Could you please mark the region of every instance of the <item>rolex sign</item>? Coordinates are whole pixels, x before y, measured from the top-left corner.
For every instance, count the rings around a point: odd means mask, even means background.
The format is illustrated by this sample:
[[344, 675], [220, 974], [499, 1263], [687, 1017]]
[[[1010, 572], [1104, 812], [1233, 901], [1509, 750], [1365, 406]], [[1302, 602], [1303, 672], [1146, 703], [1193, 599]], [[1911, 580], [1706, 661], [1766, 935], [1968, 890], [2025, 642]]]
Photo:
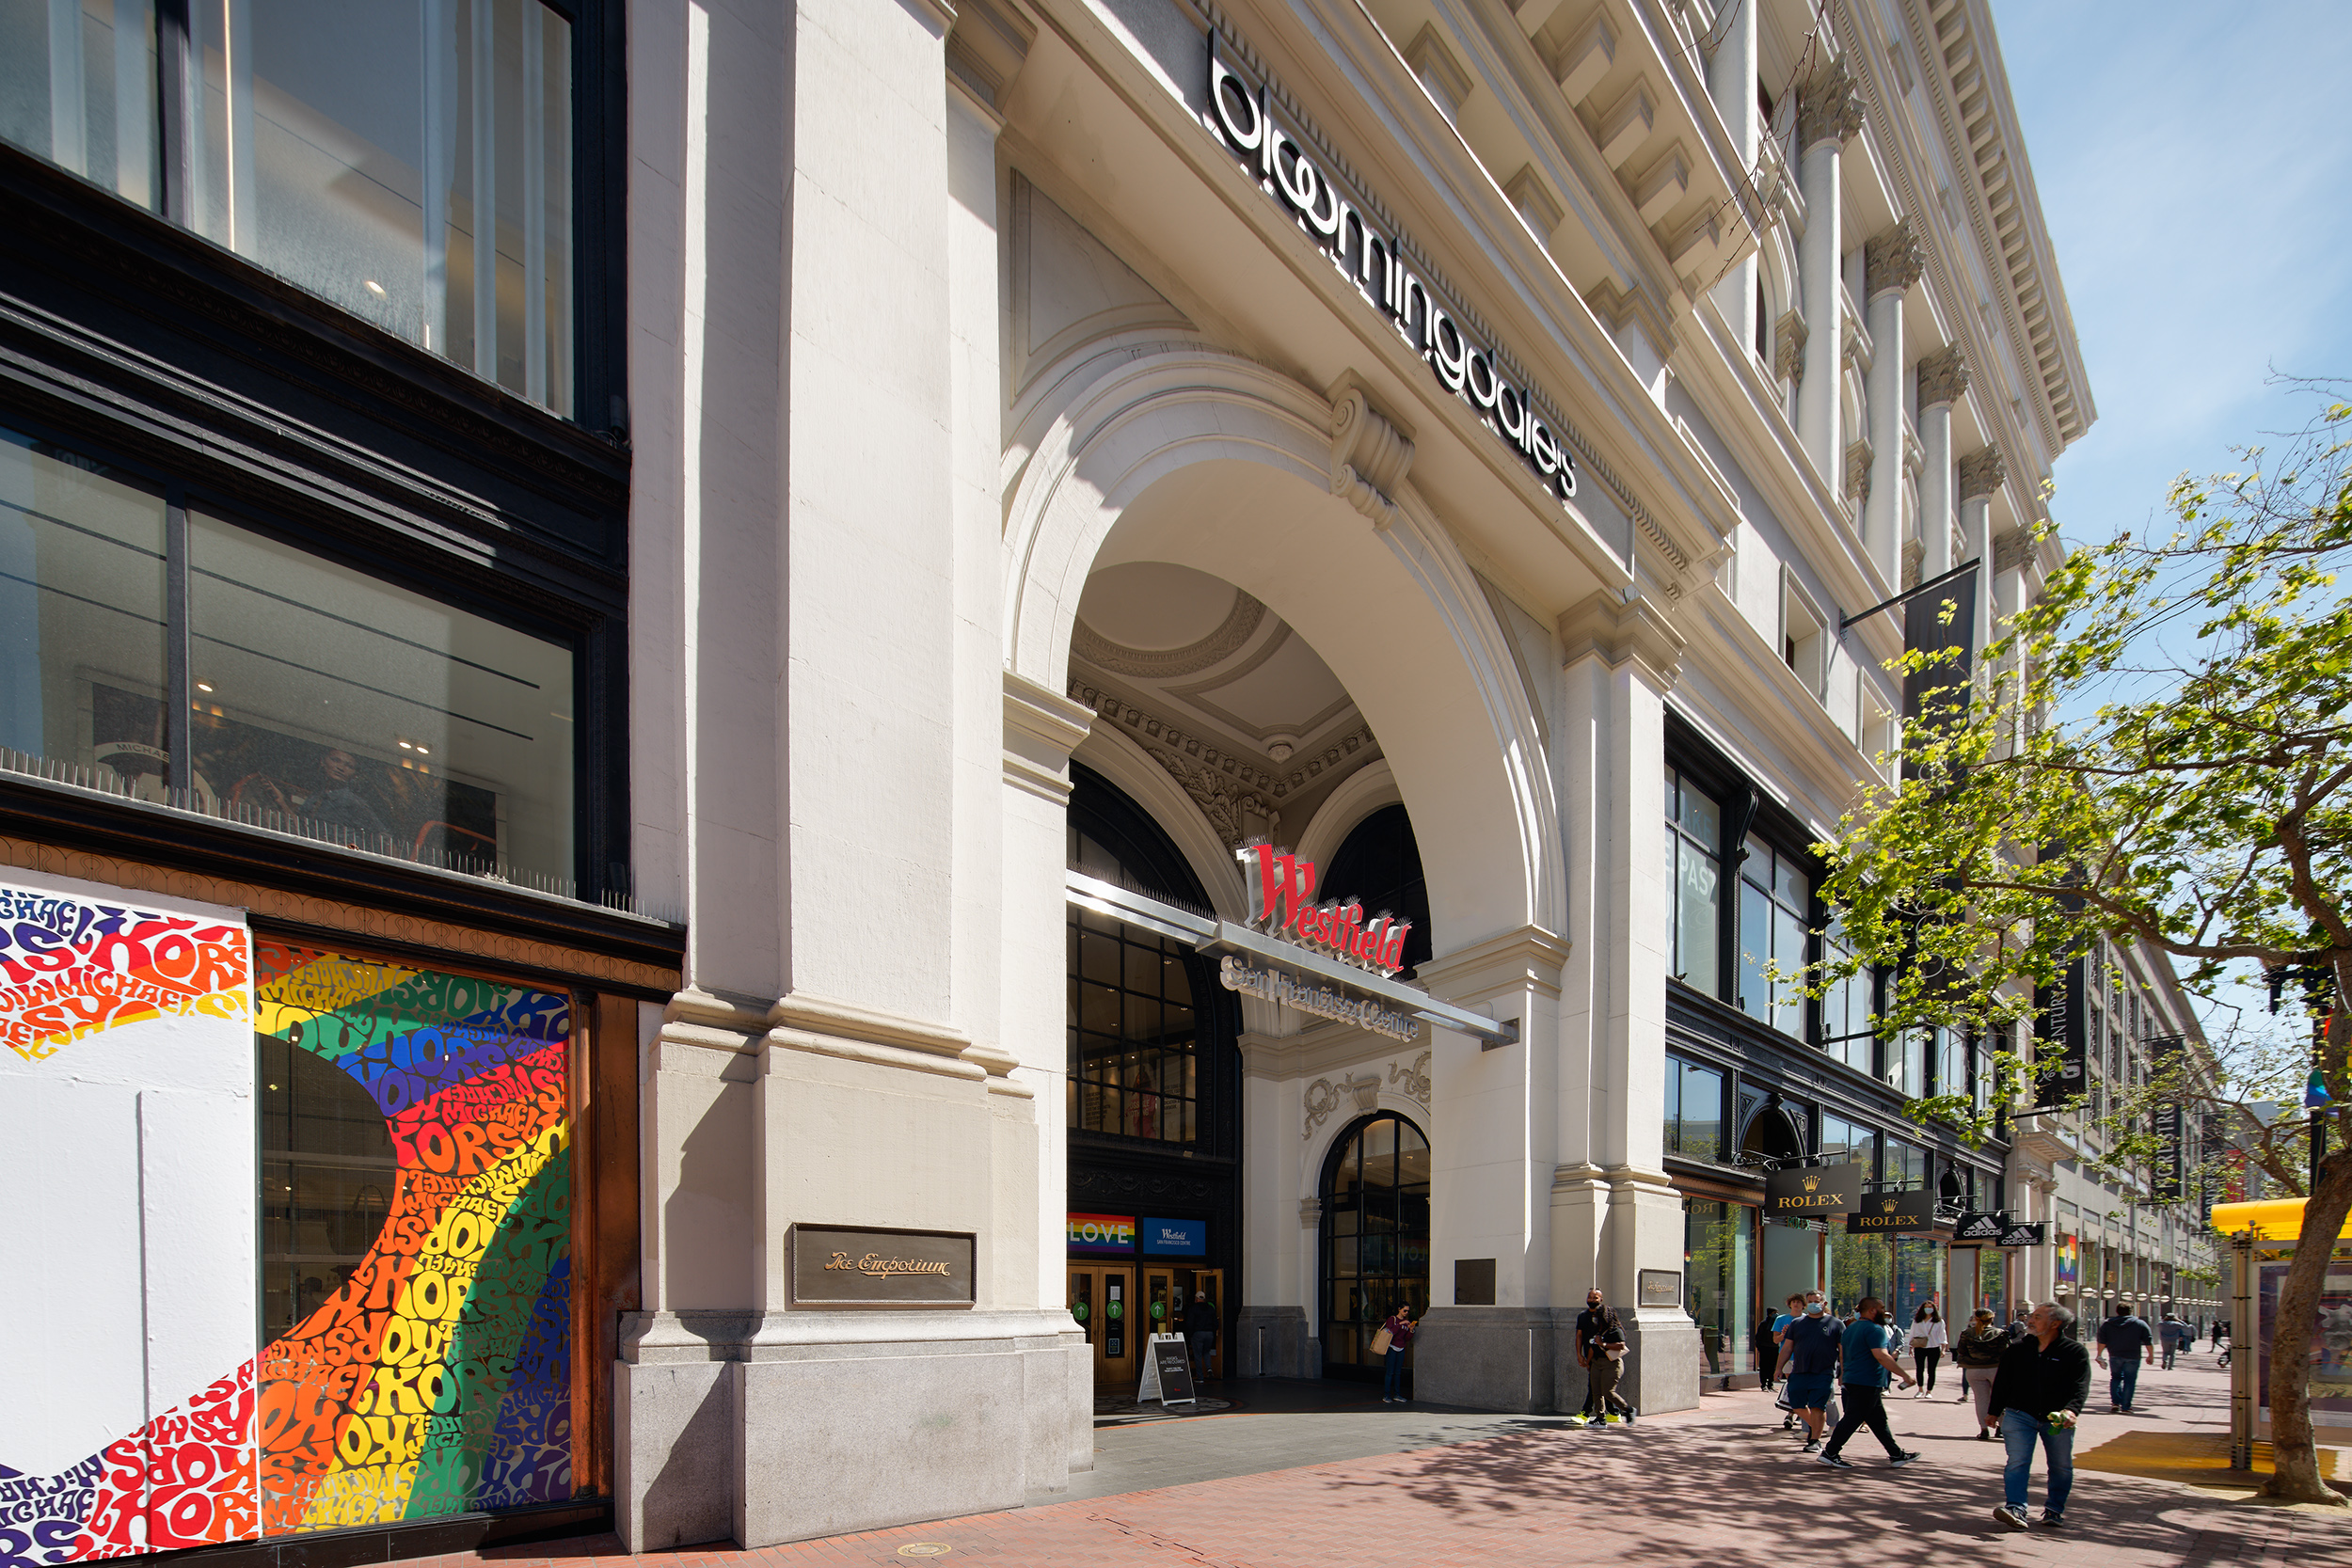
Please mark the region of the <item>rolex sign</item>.
[[1851, 1164], [1779, 1170], [1766, 1173], [1766, 1213], [1773, 1218], [1803, 1218], [1852, 1212], [1859, 1205], [1862, 1185], [1868, 1174], [1861, 1164]]

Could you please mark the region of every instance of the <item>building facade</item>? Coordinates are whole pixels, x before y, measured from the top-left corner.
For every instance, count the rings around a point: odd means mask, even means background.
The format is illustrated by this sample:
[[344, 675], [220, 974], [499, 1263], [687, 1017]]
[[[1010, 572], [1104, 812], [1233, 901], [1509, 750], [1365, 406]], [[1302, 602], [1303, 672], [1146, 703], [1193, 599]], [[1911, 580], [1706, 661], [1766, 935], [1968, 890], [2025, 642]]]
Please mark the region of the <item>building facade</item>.
[[[609, 1516], [630, 1546], [772, 1542], [1022, 1503], [1089, 1465], [1097, 1393], [1132, 1391], [1152, 1337], [1208, 1309], [1218, 1376], [1366, 1377], [1389, 1310], [1426, 1311], [1410, 1370], [1423, 1397], [1541, 1411], [1583, 1400], [1568, 1320], [1597, 1282], [1626, 1315], [1637, 1403], [1672, 1409], [1755, 1370], [1749, 1331], [1788, 1289], [1945, 1301], [2046, 1292], [2056, 1253], [1952, 1245], [1962, 1211], [2063, 1220], [2064, 1177], [2022, 1142], [1971, 1149], [1901, 1108], [1986, 1079], [1986, 1041], [1875, 1037], [1875, 979], [1814, 1003], [1783, 979], [1836, 941], [1812, 853], [1896, 737], [1908, 587], [1951, 596], [1975, 649], [2057, 559], [2029, 542], [2040, 481], [2094, 414], [1983, 0], [1213, 5], [1200, 0], [852, 0], [791, 8], [687, 0], [91, 0], [9, 11], [1, 56], [0, 875], [12, 913], [0, 1090], [26, 1126], [10, 1252], [49, 1260], [0, 1322], [72, 1342], [0, 1402], [0, 1544], [24, 1563], [186, 1547], [391, 1553]], [[1894, 1236], [1767, 1219], [1767, 1168], [1857, 1165], [1871, 1196], [1931, 1192], [1946, 1218]]]

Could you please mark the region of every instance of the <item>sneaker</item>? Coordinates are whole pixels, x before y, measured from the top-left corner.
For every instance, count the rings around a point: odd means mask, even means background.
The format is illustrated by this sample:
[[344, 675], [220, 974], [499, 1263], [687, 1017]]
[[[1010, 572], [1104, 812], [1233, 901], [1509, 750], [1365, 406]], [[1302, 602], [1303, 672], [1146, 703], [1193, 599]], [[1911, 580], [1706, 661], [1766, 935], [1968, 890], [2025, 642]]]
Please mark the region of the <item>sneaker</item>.
[[1821, 1447], [1821, 1440], [1817, 1438], [1809, 1438], [1804, 1446], [1803, 1451], [1809, 1454], [1818, 1453]]
[[1624, 1414], [1627, 1421], [1631, 1422], [1639, 1415], [1638, 1408], [1629, 1406]]
[[1795, 1430], [1795, 1423], [1793, 1418], [1785, 1418], [1781, 1425], [1781, 1430], [1785, 1432], [1790, 1432]]
[[1993, 1511], [1993, 1515], [1996, 1523], [2007, 1528], [2021, 1531], [2028, 1528], [2029, 1521], [2024, 1508], [2004, 1504]]
[[1565, 1424], [1570, 1427], [1581, 1429], [1588, 1425], [1588, 1418], [1580, 1414], [1567, 1417]]
[[1837, 1455], [1824, 1451], [1815, 1454], [1816, 1463], [1831, 1467], [1841, 1469], [1851, 1469], [1856, 1467]]
[[2038, 1522], [2045, 1528], [2065, 1528], [2065, 1521], [2062, 1513], [2046, 1510]]
[[1611, 1413], [1605, 1418], [1606, 1424], [1613, 1425], [1626, 1424], [1627, 1417], [1614, 1413]]
[[1980, 1441], [1989, 1441], [1993, 1440], [1992, 1433], [1981, 1428], [1977, 1434], [1977, 1439]]
[[1905, 1450], [1891, 1456], [1888, 1461], [1890, 1467], [1902, 1467], [1919, 1460], [1923, 1456], [1919, 1451]]

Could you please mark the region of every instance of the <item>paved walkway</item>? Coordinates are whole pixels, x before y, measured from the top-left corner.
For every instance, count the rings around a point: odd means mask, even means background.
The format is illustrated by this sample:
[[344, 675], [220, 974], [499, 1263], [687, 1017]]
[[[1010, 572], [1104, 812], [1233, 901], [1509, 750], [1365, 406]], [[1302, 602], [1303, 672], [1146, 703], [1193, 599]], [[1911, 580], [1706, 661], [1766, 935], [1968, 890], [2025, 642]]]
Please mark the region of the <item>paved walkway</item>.
[[[2246, 1502], [2165, 1481], [2080, 1471], [2067, 1532], [2002, 1532], [1989, 1516], [1999, 1497], [2000, 1445], [1974, 1442], [1972, 1412], [1952, 1401], [1890, 1400], [1896, 1432], [1927, 1460], [1890, 1471], [1865, 1433], [1848, 1452], [1861, 1467], [1842, 1474], [1814, 1465], [1781, 1433], [1766, 1394], [1710, 1395], [1699, 1410], [1645, 1418], [1630, 1427], [1581, 1433], [1538, 1418], [1412, 1410], [1238, 1408], [1232, 1414], [1098, 1431], [1098, 1471], [1058, 1500], [1020, 1510], [742, 1553], [723, 1546], [647, 1556], [644, 1568], [799, 1568], [805, 1564], [899, 1564], [914, 1560], [1096, 1568], [1282, 1568], [1302, 1563], [1355, 1568], [1442, 1568], [1453, 1563], [1753, 1568], [2061, 1564], [2095, 1568], [2290, 1568], [2352, 1563], [2352, 1515]], [[2137, 1418], [2111, 1417], [2095, 1402], [2081, 1442], [2086, 1449], [2129, 1430], [2205, 1430], [2227, 1420], [2222, 1376], [2205, 1359], [2143, 1376]], [[619, 1544], [610, 1536], [438, 1560], [437, 1568], [611, 1568]]]

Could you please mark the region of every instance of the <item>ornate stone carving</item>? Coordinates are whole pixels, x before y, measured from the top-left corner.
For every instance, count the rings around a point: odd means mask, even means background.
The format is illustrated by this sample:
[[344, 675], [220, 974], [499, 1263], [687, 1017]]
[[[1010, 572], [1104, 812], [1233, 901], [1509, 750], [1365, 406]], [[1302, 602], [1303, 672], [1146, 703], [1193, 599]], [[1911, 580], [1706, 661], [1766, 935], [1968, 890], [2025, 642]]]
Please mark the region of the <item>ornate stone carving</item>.
[[1970, 382], [1968, 366], [1962, 346], [1955, 343], [1923, 357], [1917, 362], [1917, 404], [1922, 409], [1955, 403], [1966, 392]]
[[1307, 1087], [1303, 1099], [1304, 1119], [1302, 1140], [1308, 1139], [1344, 1101], [1353, 1101], [1359, 1114], [1367, 1114], [1375, 1107], [1383, 1079], [1376, 1072], [1359, 1077], [1353, 1073], [1335, 1084], [1329, 1078], [1319, 1078]]
[[1905, 543], [1902, 554], [1901, 589], [1907, 591], [1916, 586], [1921, 579], [1925, 554], [1924, 543], [1916, 539]]
[[1405, 1094], [1427, 1109], [1429, 1105], [1431, 1089], [1429, 1073], [1432, 1053], [1423, 1051], [1409, 1067], [1392, 1060], [1389, 1067], [1389, 1083], [1401, 1085]]
[[1989, 445], [1960, 459], [1958, 466], [1958, 493], [1963, 501], [1981, 496], [1990, 496], [2001, 488], [2007, 478], [2005, 463], [1998, 446]]
[[[1296, 765], [1279, 775], [1255, 764], [1251, 758], [1230, 752], [1073, 674], [1066, 692], [1072, 701], [1095, 713], [1099, 719], [1123, 726], [1139, 745], [1157, 757], [1161, 749], [1191, 765], [1221, 774], [1247, 805], [1252, 789], [1277, 800], [1378, 743], [1367, 724], [1336, 738], [1315, 754], [1282, 758]], [[1163, 757], [1161, 764], [1183, 783], [1183, 775]]]
[[1248, 819], [1253, 816], [1261, 822], [1279, 819], [1271, 803], [1255, 792], [1233, 787], [1220, 771], [1161, 747], [1146, 745], [1146, 750], [1184, 788], [1229, 849], [1237, 849], [1261, 828]]
[[1993, 569], [1996, 574], [2024, 569], [2033, 556], [2034, 542], [2030, 530], [2018, 529], [2003, 533], [1994, 543]]
[[1924, 269], [1925, 252], [1907, 217], [1865, 244], [1865, 276], [1866, 294], [1873, 298], [1883, 293], [1906, 290], [1917, 282]]
[[1152, 680], [1170, 680], [1209, 669], [1238, 652], [1260, 628], [1266, 608], [1248, 593], [1237, 590], [1234, 604], [1222, 623], [1205, 638], [1180, 649], [1138, 651], [1109, 641], [1081, 620], [1073, 623], [1072, 646], [1073, 655], [1113, 673]]
[[1392, 497], [1413, 460], [1415, 447], [1391, 422], [1372, 408], [1360, 388], [1350, 387], [1333, 404], [1330, 489], [1369, 518], [1376, 529], [1386, 529], [1396, 517]]
[[1773, 327], [1775, 347], [1774, 367], [1775, 375], [1800, 385], [1804, 376], [1804, 359], [1809, 330], [1803, 316], [1795, 309], [1783, 313]]
[[1860, 132], [1864, 112], [1858, 87], [1841, 58], [1833, 61], [1802, 89], [1798, 115], [1799, 147], [1801, 153], [1824, 141], [1842, 142]]
[[1858, 438], [1849, 444], [1846, 450], [1845, 489], [1848, 499], [1857, 511], [1866, 504], [1870, 491], [1870, 470], [1874, 453], [1870, 442], [1866, 438]]

